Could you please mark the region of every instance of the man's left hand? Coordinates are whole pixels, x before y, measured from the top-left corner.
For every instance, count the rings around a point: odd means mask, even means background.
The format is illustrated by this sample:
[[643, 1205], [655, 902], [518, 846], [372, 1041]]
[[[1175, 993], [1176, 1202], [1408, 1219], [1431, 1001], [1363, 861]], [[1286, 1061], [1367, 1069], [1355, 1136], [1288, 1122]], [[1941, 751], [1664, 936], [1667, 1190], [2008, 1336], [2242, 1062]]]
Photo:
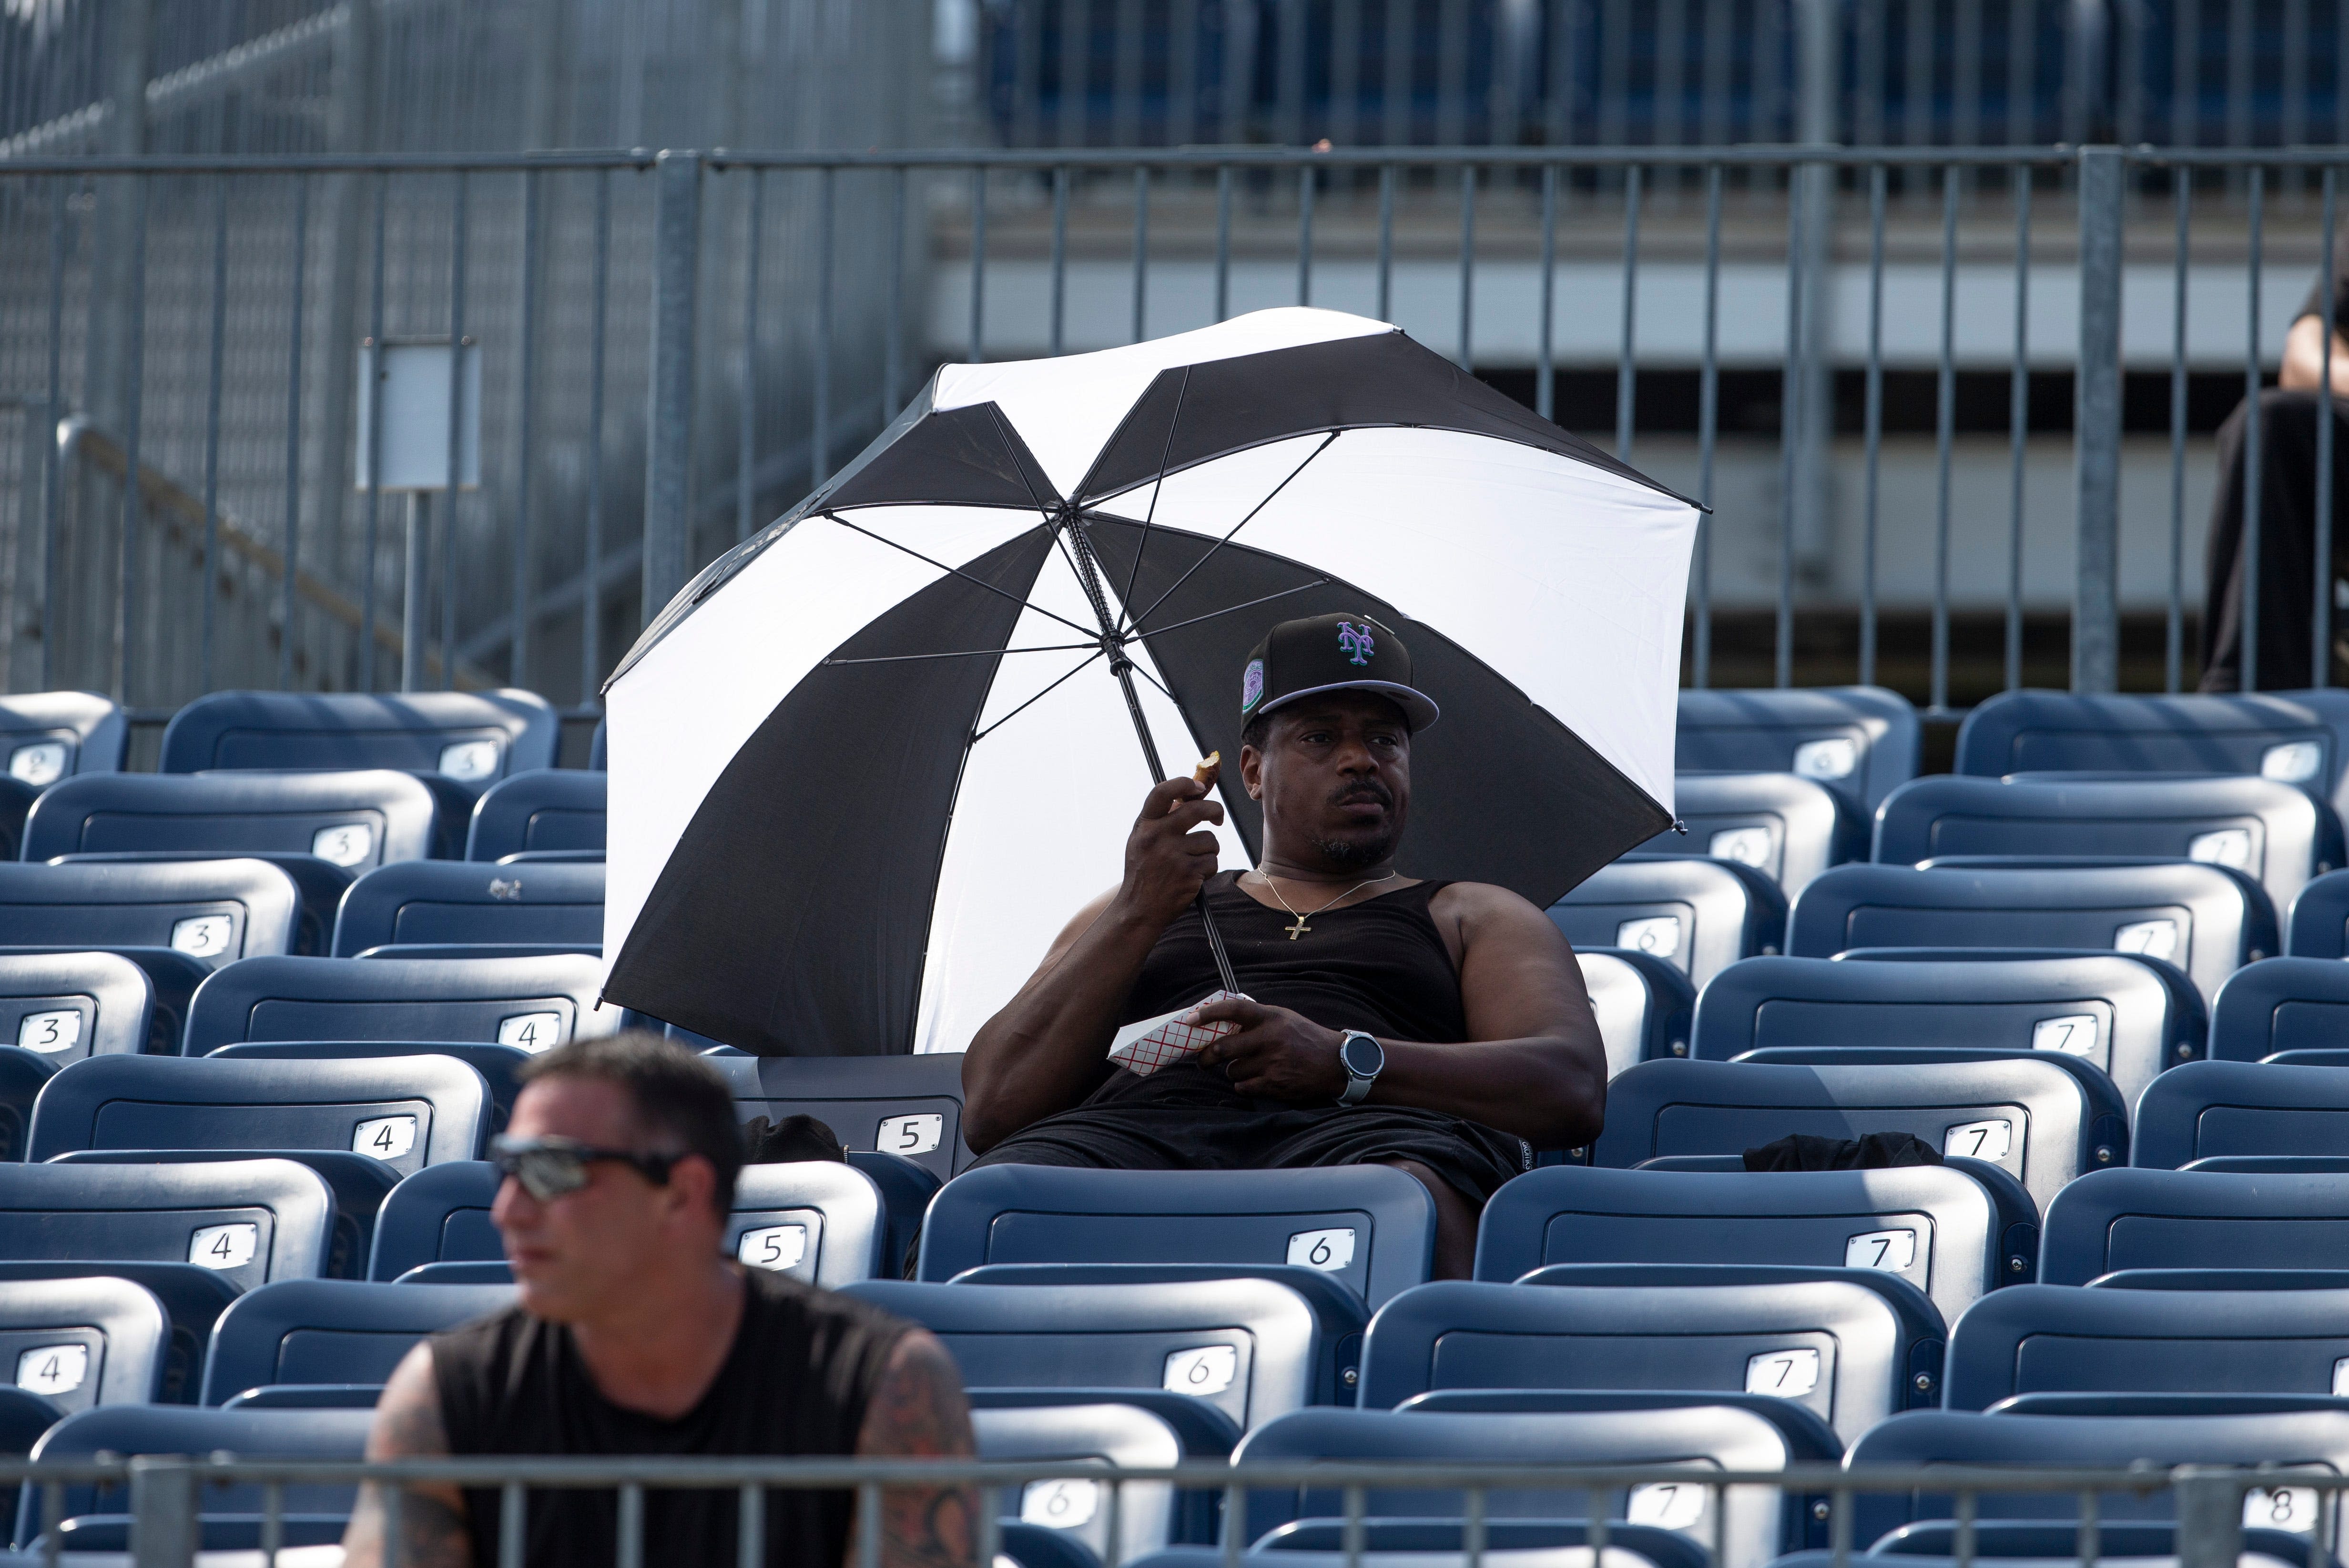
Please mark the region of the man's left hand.
[[1241, 1094], [1303, 1105], [1334, 1105], [1349, 1082], [1338, 1055], [1343, 1033], [1310, 1022], [1293, 1011], [1234, 997], [1201, 1006], [1193, 1016], [1197, 1023], [1229, 1022], [1240, 1023], [1240, 1030], [1211, 1042], [1199, 1052], [1197, 1061], [1210, 1071], [1221, 1071]]

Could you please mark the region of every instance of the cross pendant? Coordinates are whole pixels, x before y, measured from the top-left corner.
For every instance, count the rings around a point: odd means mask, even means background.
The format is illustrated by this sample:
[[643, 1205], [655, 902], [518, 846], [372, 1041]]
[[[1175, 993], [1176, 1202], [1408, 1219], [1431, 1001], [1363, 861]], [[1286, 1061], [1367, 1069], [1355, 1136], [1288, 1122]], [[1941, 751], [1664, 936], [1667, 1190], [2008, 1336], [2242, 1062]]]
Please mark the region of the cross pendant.
[[1288, 938], [1292, 942], [1310, 929], [1303, 915], [1298, 915], [1290, 927], [1286, 928]]

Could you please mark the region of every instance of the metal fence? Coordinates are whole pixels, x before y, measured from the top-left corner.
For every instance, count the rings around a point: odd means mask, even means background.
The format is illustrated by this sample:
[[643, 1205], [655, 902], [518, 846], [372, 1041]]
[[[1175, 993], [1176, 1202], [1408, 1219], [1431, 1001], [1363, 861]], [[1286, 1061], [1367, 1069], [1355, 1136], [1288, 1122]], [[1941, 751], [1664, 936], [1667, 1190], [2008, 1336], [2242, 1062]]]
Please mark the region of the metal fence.
[[[1915, 686], [1935, 711], [1952, 711], [1952, 607], [1981, 606], [2003, 641], [1990, 683], [2023, 681], [2026, 615], [2068, 611], [2070, 683], [2115, 690], [2124, 603], [2158, 612], [2159, 669], [2130, 679], [2174, 690], [2190, 680], [2199, 515], [2211, 456], [2188, 419], [2189, 380], [2259, 387], [2308, 277], [2334, 252], [2341, 149], [2251, 153], [2106, 148], [1993, 151], [1754, 147], [1700, 149], [776, 153], [21, 160], [0, 168], [0, 409], [17, 410], [16, 484], [0, 490], [0, 575], [8, 686], [94, 686], [155, 711], [222, 683], [353, 687], [511, 680], [585, 702], [637, 625], [696, 569], [849, 456], [939, 361], [1076, 351], [1195, 327], [1265, 304], [1320, 304], [1389, 319], [1713, 507], [1692, 580], [1691, 680], [1713, 680], [1715, 621], [1731, 608], [1768, 619], [1768, 679], [1795, 681], [1797, 616], [1849, 627], [1853, 645], [1827, 679], [1888, 680], [1887, 617], [1920, 618]], [[476, 338], [484, 356], [482, 484], [417, 507], [348, 482], [373, 468], [344, 389], [388, 338]], [[366, 284], [357, 342], [321, 341], [316, 251], [355, 242]], [[133, 396], [119, 429], [87, 416], [87, 378], [107, 351], [120, 355]], [[1996, 433], [1959, 432], [1961, 376], [2002, 392]], [[127, 256], [98, 254], [108, 187], [130, 192]], [[2127, 378], [2165, 394], [2166, 419], [2124, 440]], [[359, 234], [327, 237], [317, 218], [337, 182], [357, 186]], [[2070, 414], [2050, 434], [2032, 394], [2070, 373]], [[2320, 593], [2308, 679], [2327, 682], [2332, 601]], [[133, 282], [119, 312], [99, 287], [115, 262]], [[1687, 394], [1685, 417], [1655, 414], [1657, 391]], [[2209, 216], [2210, 194], [2239, 184], [2241, 202]], [[2251, 672], [2265, 686], [2304, 684], [2297, 670]], [[648, 286], [616, 291], [621, 256]], [[147, 282], [176, 254], [169, 296]], [[1895, 429], [1905, 386], [1917, 433]]]
[[1584, 1466], [1336, 1461], [1188, 1462], [1167, 1469], [1119, 1468], [1093, 1459], [1024, 1463], [857, 1459], [439, 1459], [370, 1463], [262, 1460], [217, 1456], [0, 1464], [0, 1483], [25, 1483], [26, 1505], [41, 1522], [39, 1555], [52, 1565], [74, 1540], [60, 1521], [128, 1518], [138, 1568], [185, 1568], [195, 1561], [204, 1514], [257, 1523], [258, 1544], [271, 1568], [293, 1544], [291, 1524], [329, 1522], [347, 1508], [352, 1485], [374, 1482], [392, 1502], [388, 1534], [396, 1544], [401, 1485], [440, 1484], [501, 1492], [500, 1568], [521, 1568], [531, 1492], [581, 1489], [616, 1491], [620, 1568], [644, 1563], [647, 1494], [674, 1489], [735, 1492], [743, 1568], [765, 1562], [764, 1509], [770, 1491], [854, 1490], [854, 1568], [880, 1568], [882, 1495], [889, 1486], [972, 1487], [981, 1494], [975, 1518], [978, 1563], [1000, 1563], [1001, 1519], [1044, 1516], [1037, 1501], [1080, 1502], [1087, 1517], [1071, 1532], [1110, 1568], [1138, 1552], [1133, 1521], [1149, 1511], [1164, 1518], [1170, 1492], [1188, 1492], [1221, 1505], [1221, 1561], [1236, 1568], [1247, 1543], [1242, 1520], [1252, 1494], [1272, 1493], [1333, 1527], [1350, 1565], [1367, 1555], [1371, 1519], [1407, 1511], [1422, 1520], [1460, 1520], [1464, 1568], [1482, 1564], [1493, 1525], [1525, 1517], [1579, 1521], [1595, 1565], [1631, 1523], [1671, 1530], [1723, 1566], [1774, 1554], [1782, 1511], [1796, 1511], [1835, 1568], [1870, 1544], [1855, 1525], [1863, 1504], [1895, 1500], [1920, 1518], [1954, 1522], [1951, 1556], [1961, 1568], [1997, 1559], [1977, 1555], [1978, 1525], [2018, 1518], [2071, 1528], [2083, 1568], [2104, 1560], [2101, 1529], [2126, 1521], [2174, 1519], [2178, 1568], [2236, 1568], [2251, 1527], [2298, 1537], [2320, 1562], [2338, 1547], [2344, 1477], [2318, 1466], [2104, 1469], [1967, 1465], [1844, 1469], [1825, 1465], [1740, 1472], [1701, 1459], [1682, 1465]]

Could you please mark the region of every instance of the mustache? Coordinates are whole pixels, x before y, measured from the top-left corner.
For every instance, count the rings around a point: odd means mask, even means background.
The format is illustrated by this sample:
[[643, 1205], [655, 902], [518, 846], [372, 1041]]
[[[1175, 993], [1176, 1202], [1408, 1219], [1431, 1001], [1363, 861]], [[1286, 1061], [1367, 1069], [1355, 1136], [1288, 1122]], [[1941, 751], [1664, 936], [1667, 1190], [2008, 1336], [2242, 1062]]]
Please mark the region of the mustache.
[[1392, 809], [1394, 805], [1394, 796], [1388, 787], [1374, 780], [1362, 780], [1343, 787], [1330, 797], [1330, 805], [1341, 806], [1361, 801], [1370, 801]]

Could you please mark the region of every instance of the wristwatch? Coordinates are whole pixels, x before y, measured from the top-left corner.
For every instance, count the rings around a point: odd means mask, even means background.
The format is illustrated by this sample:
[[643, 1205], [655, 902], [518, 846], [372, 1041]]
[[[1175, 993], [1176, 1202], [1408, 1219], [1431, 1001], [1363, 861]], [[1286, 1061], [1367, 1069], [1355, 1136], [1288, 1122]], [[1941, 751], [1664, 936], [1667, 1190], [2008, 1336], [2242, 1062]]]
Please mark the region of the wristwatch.
[[1383, 1049], [1373, 1035], [1359, 1030], [1345, 1031], [1338, 1054], [1340, 1063], [1349, 1081], [1337, 1104], [1349, 1106], [1360, 1104], [1368, 1096], [1384, 1064]]

